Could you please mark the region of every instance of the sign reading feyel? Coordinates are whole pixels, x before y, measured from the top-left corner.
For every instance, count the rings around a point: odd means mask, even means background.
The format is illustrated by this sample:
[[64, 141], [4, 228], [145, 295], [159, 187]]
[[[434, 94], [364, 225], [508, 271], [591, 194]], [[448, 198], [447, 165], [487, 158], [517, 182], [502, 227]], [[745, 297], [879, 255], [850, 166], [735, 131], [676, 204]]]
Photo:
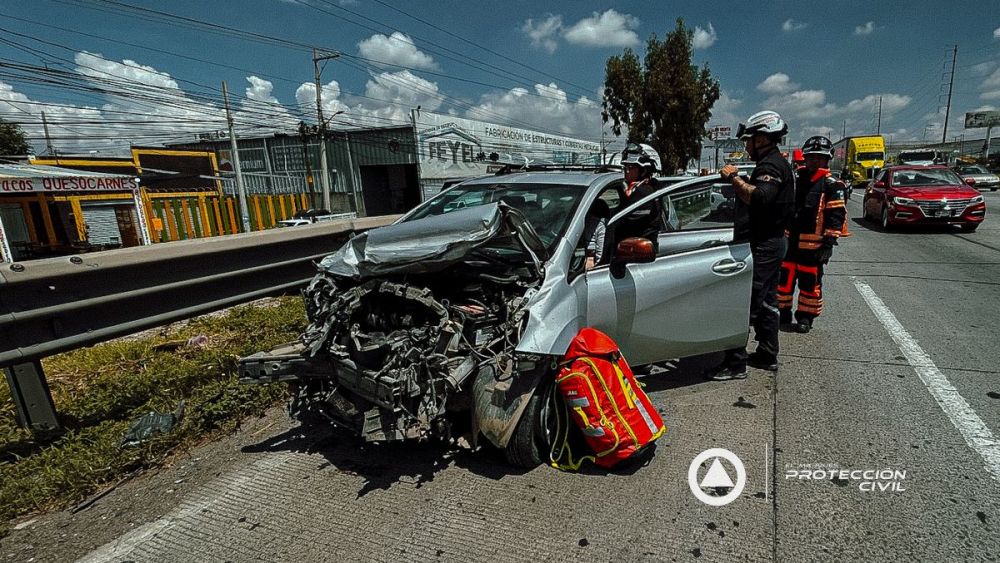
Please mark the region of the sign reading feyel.
[[415, 127], [419, 144], [420, 176], [425, 179], [449, 179], [470, 177], [489, 173], [490, 167], [497, 167], [497, 161], [529, 161], [562, 164], [582, 163], [600, 152], [600, 144], [578, 139], [513, 127], [505, 126], [423, 111], [414, 115]]

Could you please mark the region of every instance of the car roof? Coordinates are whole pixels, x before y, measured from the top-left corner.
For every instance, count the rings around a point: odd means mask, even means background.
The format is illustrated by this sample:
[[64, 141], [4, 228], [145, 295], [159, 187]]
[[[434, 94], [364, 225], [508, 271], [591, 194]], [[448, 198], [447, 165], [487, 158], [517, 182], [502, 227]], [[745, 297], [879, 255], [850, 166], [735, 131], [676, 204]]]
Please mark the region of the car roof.
[[948, 166], [944, 165], [921, 165], [904, 164], [900, 165], [896, 165], [885, 167], [890, 170], [914, 170], [937, 169], [951, 170]]
[[622, 179], [622, 172], [612, 172], [596, 173], [580, 171], [532, 171], [530, 172], [518, 172], [500, 175], [494, 175], [484, 176], [464, 181], [463, 185], [525, 183], [563, 185], [574, 185], [582, 187], [587, 187], [598, 181], [617, 179]]

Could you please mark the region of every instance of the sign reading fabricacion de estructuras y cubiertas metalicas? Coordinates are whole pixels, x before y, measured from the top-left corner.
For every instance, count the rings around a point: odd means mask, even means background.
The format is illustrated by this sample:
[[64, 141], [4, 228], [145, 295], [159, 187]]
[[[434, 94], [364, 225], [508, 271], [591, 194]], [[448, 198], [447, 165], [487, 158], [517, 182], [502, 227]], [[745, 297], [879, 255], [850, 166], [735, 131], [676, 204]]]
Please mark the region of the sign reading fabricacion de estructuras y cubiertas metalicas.
[[414, 113], [414, 122], [418, 143], [420, 174], [423, 179], [451, 179], [469, 177], [490, 173], [492, 168], [504, 163], [529, 161], [562, 164], [582, 163], [600, 152], [599, 143], [563, 136], [422, 111]]

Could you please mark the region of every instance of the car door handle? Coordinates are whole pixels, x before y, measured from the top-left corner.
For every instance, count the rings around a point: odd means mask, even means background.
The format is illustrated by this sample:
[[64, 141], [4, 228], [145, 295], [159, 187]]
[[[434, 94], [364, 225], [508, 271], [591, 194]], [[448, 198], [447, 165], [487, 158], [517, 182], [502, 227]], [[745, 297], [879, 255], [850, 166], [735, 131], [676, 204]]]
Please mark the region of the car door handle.
[[741, 271], [746, 268], [746, 261], [737, 261], [730, 259], [726, 259], [715, 263], [712, 267], [712, 271], [719, 274], [732, 274]]

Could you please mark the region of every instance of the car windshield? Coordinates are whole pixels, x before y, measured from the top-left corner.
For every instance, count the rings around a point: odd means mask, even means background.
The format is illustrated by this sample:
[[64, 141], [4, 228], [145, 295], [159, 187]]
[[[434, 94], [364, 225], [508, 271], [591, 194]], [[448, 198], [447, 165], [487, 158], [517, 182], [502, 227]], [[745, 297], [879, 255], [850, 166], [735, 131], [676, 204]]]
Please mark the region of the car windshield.
[[892, 180], [892, 184], [897, 187], [924, 187], [950, 185], [960, 185], [962, 182], [955, 173], [947, 169], [914, 169], [910, 170], [898, 170], [893, 172]]
[[412, 215], [406, 220], [414, 220], [430, 216], [446, 214], [459, 209], [502, 201], [521, 212], [536, 230], [542, 242], [550, 251], [556, 241], [564, 232], [580, 200], [585, 192], [585, 186], [573, 185], [519, 183], [476, 183], [478, 184], [460, 185], [439, 194]]
[[884, 160], [884, 152], [862, 152], [857, 154], [856, 159], [857, 162], [865, 161], [880, 160]]
[[934, 160], [936, 155], [933, 151], [923, 151], [919, 152], [913, 152], [901, 153], [898, 158], [901, 162], [930, 161]]
[[987, 174], [988, 172], [985, 168], [978, 166], [965, 166], [959, 168], [958, 171], [961, 174]]

